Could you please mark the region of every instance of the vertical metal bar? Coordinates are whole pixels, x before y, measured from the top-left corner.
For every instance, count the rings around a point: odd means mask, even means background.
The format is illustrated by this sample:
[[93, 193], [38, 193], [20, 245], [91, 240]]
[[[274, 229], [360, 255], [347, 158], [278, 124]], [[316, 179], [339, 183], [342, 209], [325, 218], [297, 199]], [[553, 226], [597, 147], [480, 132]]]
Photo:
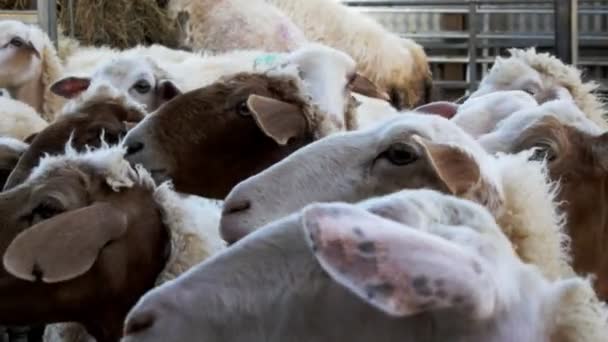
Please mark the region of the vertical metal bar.
[[74, 38], [75, 32], [75, 27], [74, 8], [74, 2], [73, 0], [69, 0], [68, 3], [69, 16], [70, 28], [70, 37], [73, 38]]
[[37, 4], [38, 20], [39, 24], [47, 33], [52, 41], [57, 45], [57, 25], [56, 0], [37, 0]]
[[476, 86], [477, 76], [477, 29], [477, 0], [469, 0], [469, 40], [468, 44], [469, 54], [469, 64], [468, 62], [469, 71], [468, 75], [469, 81], [468, 87], [471, 92], [475, 90]]
[[555, 18], [555, 52], [558, 58], [559, 58], [564, 62], [569, 64], [573, 62], [573, 39], [572, 35], [573, 31], [572, 20], [572, 16], [573, 2], [576, 0], [554, 0]]
[[578, 21], [579, 15], [578, 8], [579, 8], [578, 4], [578, 0], [571, 0], [571, 24], [570, 28], [571, 32], [571, 43], [572, 59], [571, 63], [574, 65], [578, 65], [579, 49], [579, 32]]

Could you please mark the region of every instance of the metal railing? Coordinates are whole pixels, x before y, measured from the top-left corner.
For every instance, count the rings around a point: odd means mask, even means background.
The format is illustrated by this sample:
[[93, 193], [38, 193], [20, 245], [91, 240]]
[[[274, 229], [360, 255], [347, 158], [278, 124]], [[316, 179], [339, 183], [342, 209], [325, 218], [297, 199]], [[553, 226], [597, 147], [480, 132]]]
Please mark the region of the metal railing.
[[18, 20], [26, 23], [39, 25], [49, 36], [53, 42], [57, 42], [57, 11], [56, 9], [57, 5], [56, 0], [37, 0], [35, 10], [0, 10], [0, 19], [9, 19]]
[[535, 46], [538, 50], [552, 52], [566, 62], [571, 62], [586, 70], [586, 75], [603, 83], [604, 89], [608, 89], [608, 38], [608, 0], [408, 0], [392, 1], [369, 0], [365, 1], [342, 1], [374, 17], [391, 31], [415, 40], [425, 47], [430, 59], [436, 85], [443, 93], [448, 92], [453, 97], [461, 96], [463, 91], [476, 89], [479, 81], [488, 71], [496, 56], [505, 54], [506, 48]]

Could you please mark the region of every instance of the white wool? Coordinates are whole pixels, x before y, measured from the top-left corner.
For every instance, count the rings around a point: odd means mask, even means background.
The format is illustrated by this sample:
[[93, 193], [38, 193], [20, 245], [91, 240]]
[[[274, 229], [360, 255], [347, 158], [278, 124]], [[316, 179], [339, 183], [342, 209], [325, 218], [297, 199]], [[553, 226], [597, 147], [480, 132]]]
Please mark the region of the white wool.
[[[215, 253], [223, 249], [225, 245], [219, 234], [219, 221], [221, 213], [221, 202], [195, 196], [179, 194], [174, 191], [170, 183], [164, 183], [157, 187], [148, 172], [138, 165], [134, 170], [124, 158], [125, 148], [117, 146], [109, 146], [105, 144], [100, 149], [78, 152], [72, 148], [70, 141], [66, 146], [66, 151], [64, 155], [54, 156], [46, 156], [41, 159], [39, 166], [34, 169], [24, 185], [58, 168], [85, 166], [92, 167], [106, 178], [107, 183], [115, 191], [131, 187], [137, 184], [154, 190], [154, 198], [161, 210], [163, 222], [169, 230], [170, 236], [171, 252], [166, 266], [157, 279], [157, 284], [161, 284], [176, 277]], [[86, 332], [83, 326], [77, 323], [49, 324], [45, 330], [44, 342], [91, 342], [95, 340]]]
[[15, 151], [17, 151], [21, 152], [26, 150], [29, 146], [28, 144], [20, 140], [9, 137], [4, 136], [0, 136], [0, 145], [3, 146], [7, 147]]
[[0, 88], [0, 98], [9, 98], [10, 100], [11, 96], [8, 90], [4, 88]]
[[179, 194], [173, 191], [171, 183], [164, 183], [155, 190], [154, 197], [157, 203], [161, 206], [164, 223], [170, 228], [171, 250], [171, 255], [163, 271], [156, 280], [158, 285], [175, 278], [203, 260], [225, 248], [225, 243], [221, 238], [219, 232], [219, 222], [221, 215], [221, 202], [195, 196]]
[[44, 129], [48, 124], [35, 110], [34, 108], [23, 102], [6, 97], [0, 97], [0, 136], [7, 136], [15, 138], [15, 139], [24, 140], [32, 134], [36, 133]]
[[495, 162], [500, 173], [504, 199], [504, 214], [497, 220], [505, 233], [513, 243], [518, 254], [525, 262], [533, 263], [539, 267], [545, 276], [553, 280], [559, 278], [569, 263], [569, 239], [564, 229], [565, 221], [564, 215], [558, 211], [556, 198], [558, 190], [558, 184], [551, 181], [547, 173], [546, 165], [540, 162], [528, 160], [533, 151], [525, 151], [515, 155], [499, 154]]
[[377, 123], [400, 114], [389, 102], [380, 99], [372, 98], [358, 94], [352, 94], [359, 103], [356, 110], [357, 120], [357, 125], [358, 129], [361, 129], [375, 125]]
[[126, 109], [130, 109], [145, 115], [147, 112], [144, 106], [135, 101], [127, 94], [119, 90], [107, 82], [95, 82], [85, 91], [80, 94], [74, 99], [67, 102], [59, 115], [67, 115], [79, 112], [82, 107], [94, 102], [111, 102], [121, 105]]

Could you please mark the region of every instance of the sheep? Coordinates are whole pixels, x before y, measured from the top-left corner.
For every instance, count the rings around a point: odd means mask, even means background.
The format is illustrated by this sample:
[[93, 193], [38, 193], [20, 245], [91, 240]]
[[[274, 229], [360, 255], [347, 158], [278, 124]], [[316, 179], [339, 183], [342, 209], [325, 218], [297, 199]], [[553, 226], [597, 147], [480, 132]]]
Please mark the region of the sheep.
[[296, 49], [306, 42], [305, 34], [283, 13], [275, 7], [262, 0], [224, 0], [220, 1], [196, 0], [184, 5], [180, 10], [188, 12], [190, 19], [186, 29], [186, 37], [185, 44], [196, 49], [202, 49], [213, 52], [224, 52], [241, 49], [253, 49], [262, 48], [267, 51], [280, 52], [288, 52]]
[[570, 272], [569, 252], [563, 245], [568, 239], [563, 227], [564, 223], [556, 201], [556, 184], [550, 181], [542, 163], [528, 160], [531, 152], [495, 157], [487, 153], [479, 143], [452, 122], [439, 116], [409, 113], [386, 121], [368, 129], [326, 137], [297, 151], [280, 162], [236, 185], [226, 197], [220, 228], [223, 238], [229, 243], [233, 243], [257, 228], [282, 217], [312, 202], [334, 200], [351, 202], [408, 188], [430, 188], [468, 199], [483, 205], [491, 211], [511, 239], [523, 261], [536, 264], [550, 280]]
[[26, 103], [11, 98], [10, 94], [6, 93], [2, 96], [0, 96], [0, 136], [5, 136], [14, 138], [19, 140], [23, 140], [45, 128], [48, 124], [39, 114], [36, 110]]
[[[127, 312], [139, 297], [149, 289], [176, 276], [211, 255], [223, 249], [224, 244], [216, 231], [220, 208], [215, 203], [174, 193], [169, 183], [156, 186], [149, 174], [141, 168], [133, 169], [124, 158], [125, 148], [105, 145], [98, 149], [78, 152], [68, 144], [64, 154], [44, 157], [22, 185], [0, 194], [2, 218], [0, 253], [4, 267], [0, 277], [1, 288], [0, 321], [9, 324], [49, 323], [65, 321], [74, 321], [83, 324], [89, 334], [98, 341], [115, 341], [120, 339], [122, 322]], [[65, 240], [65, 234], [70, 234], [75, 238]], [[52, 327], [46, 336], [53, 336]], [[72, 342], [68, 336], [66, 342]]]
[[479, 141], [489, 152], [517, 153], [528, 150], [533, 152], [531, 158], [538, 160], [546, 160], [549, 177], [560, 184], [557, 194], [561, 211], [566, 214], [566, 229], [571, 240], [574, 270], [582, 274], [592, 273], [598, 276], [594, 284], [600, 298], [604, 300], [608, 299], [608, 282], [604, 266], [602, 234], [606, 225], [604, 219], [605, 213], [604, 204], [605, 190], [606, 166], [604, 152], [608, 147], [605, 131], [589, 119], [571, 101], [550, 101], [533, 110], [520, 111], [503, 120], [495, 131], [481, 137]]
[[38, 27], [11, 20], [1, 20], [0, 25], [0, 87], [7, 88], [15, 99], [25, 102], [35, 109], [47, 121], [52, 121], [56, 112], [60, 109], [63, 103], [61, 99], [50, 92], [49, 85], [63, 74], [63, 68], [52, 43], [46, 34]]
[[[229, 43], [231, 48], [261, 47], [268, 48], [276, 44], [267, 43], [276, 39], [276, 31], [282, 36], [289, 37], [288, 41], [300, 41], [299, 32], [295, 32], [291, 23], [283, 18], [285, 14], [304, 34], [308, 41], [323, 43], [346, 52], [356, 60], [360, 71], [373, 82], [390, 95], [392, 105], [399, 109], [410, 108], [421, 102], [428, 102], [432, 80], [426, 54], [421, 46], [408, 39], [403, 39], [381, 27], [378, 23], [369, 17], [334, 1], [324, 0], [270, 0], [263, 6], [257, 1], [231, 1], [226, 0], [210, 5], [210, 1], [200, 0], [186, 2], [181, 0], [172, 0], [170, 6], [174, 16], [181, 11], [189, 12], [191, 25], [206, 25], [210, 22], [218, 22], [216, 26], [211, 25], [205, 30], [199, 29], [201, 33], [213, 29], [213, 33], [198, 35], [197, 26], [193, 26], [190, 33], [192, 46], [196, 49], [207, 49], [212, 39], [221, 40], [220, 45]], [[265, 18], [264, 25], [257, 25], [250, 30], [246, 28], [248, 22], [256, 20], [258, 17]], [[252, 16], [250, 6], [264, 10], [265, 14], [258, 16]], [[259, 37], [262, 26], [273, 30], [265, 36]], [[239, 34], [238, 39], [226, 40], [226, 34]], [[273, 5], [284, 13], [276, 14], [276, 10], [268, 5]], [[239, 18], [239, 24], [234, 24], [234, 14]], [[237, 42], [244, 46], [234, 46], [232, 42]], [[239, 7], [229, 7], [233, 4], [239, 3]], [[249, 32], [254, 32], [252, 38]]]
[[604, 129], [608, 128], [602, 103], [595, 93], [599, 85], [594, 82], [583, 82], [581, 78], [581, 71], [574, 66], [566, 65], [555, 57], [547, 53], [537, 53], [533, 47], [525, 50], [519, 49], [509, 49], [511, 56], [507, 58], [497, 58], [489, 73], [482, 81], [477, 91], [471, 94], [471, 98], [499, 90], [523, 90], [533, 95], [540, 103], [554, 99], [565, 99], [572, 98], [579, 108], [594, 122]]
[[553, 280], [545, 278], [536, 267], [521, 262], [489, 212], [479, 205], [429, 190], [405, 191], [353, 205], [342, 203], [321, 203], [308, 206], [301, 211], [266, 226], [227, 250], [198, 265], [175, 281], [148, 292], [130, 312], [126, 320], [123, 342], [186, 341], [333, 341], [339, 340], [360, 341], [604, 341], [607, 337], [605, 308], [582, 321], [574, 319], [588, 310], [587, 303], [572, 302], [577, 293], [593, 294], [587, 281], [574, 276]]
[[140, 121], [146, 113], [142, 106], [120, 91], [108, 84], [96, 83], [66, 106], [55, 121], [31, 139], [28, 151], [23, 154], [4, 186], [5, 191], [14, 187], [25, 181], [31, 172], [38, 164], [41, 158], [46, 154], [56, 155], [63, 153], [65, 144], [69, 142], [76, 150], [81, 151], [87, 148], [97, 148], [102, 145], [101, 136], [106, 143], [117, 144], [126, 133], [129, 127]]
[[28, 148], [28, 144], [16, 139], [9, 137], [0, 137], [0, 186], [4, 186], [10, 173], [12, 172], [16, 165], [19, 159], [24, 153]]
[[154, 111], [161, 105], [176, 96], [181, 92], [173, 82], [168, 74], [163, 70], [150, 58], [134, 56], [120, 56], [108, 60], [98, 65], [90, 77], [67, 76], [55, 82], [50, 88], [52, 92], [67, 99], [73, 98], [88, 88], [92, 83], [101, 82], [112, 84], [115, 88], [119, 89], [145, 107], [147, 111]]
[[158, 182], [171, 177], [178, 191], [213, 198], [223, 198], [236, 183], [274, 163], [305, 144], [333, 133], [356, 128], [356, 119], [354, 115], [354, 101], [349, 94], [360, 83], [367, 84], [372, 91], [371, 83], [359, 80], [355, 71], [355, 62], [344, 53], [321, 45], [311, 44], [290, 54], [277, 56], [271, 55], [273, 60], [260, 60], [258, 72], [227, 76], [213, 84], [181, 95], [154, 112], [128, 133], [124, 143], [128, 150], [127, 158], [134, 164], [141, 164], [152, 172]]

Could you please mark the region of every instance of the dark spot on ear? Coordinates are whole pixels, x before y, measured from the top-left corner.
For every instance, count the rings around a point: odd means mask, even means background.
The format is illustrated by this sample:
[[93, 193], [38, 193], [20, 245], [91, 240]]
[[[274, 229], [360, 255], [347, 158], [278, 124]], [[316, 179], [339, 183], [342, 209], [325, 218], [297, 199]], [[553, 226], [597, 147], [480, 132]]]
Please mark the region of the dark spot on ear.
[[341, 209], [335, 208], [328, 208], [326, 212], [330, 217], [337, 218], [341, 216], [342, 214], [340, 210]]
[[436, 302], [432, 299], [424, 303], [419, 305], [419, 307], [418, 307], [420, 311], [427, 311], [436, 305]]
[[423, 276], [419, 277], [413, 278], [412, 285], [414, 289], [419, 295], [424, 296], [431, 296], [432, 292], [429, 286], [429, 283], [427, 278]]
[[440, 299], [446, 299], [447, 295], [447, 294], [443, 289], [439, 289], [435, 292], [435, 296]]
[[460, 305], [464, 303], [464, 297], [460, 295], [457, 295], [452, 298], [452, 302], [457, 305]]
[[483, 270], [479, 262], [474, 260], [472, 265], [475, 272], [475, 273], [480, 274], [482, 274]]
[[32, 270], [32, 274], [35, 278], [37, 282], [41, 282], [42, 280], [43, 275], [43, 271], [41, 267], [38, 263], [35, 263], [33, 266]]
[[363, 232], [361, 228], [357, 226], [354, 226], [353, 229], [353, 231], [357, 237], [362, 237], [360, 238], [364, 237], [364, 236]]
[[395, 287], [391, 284], [386, 282], [378, 284], [370, 285], [366, 287], [366, 292], [368, 295], [368, 298], [372, 298], [369, 295], [370, 291], [372, 293], [372, 297], [376, 295], [377, 294], [381, 296], [382, 297], [388, 297], [392, 295], [395, 290]]
[[374, 242], [368, 241], [366, 241], [359, 244], [358, 243], [358, 247], [359, 251], [365, 254], [371, 254], [375, 253], [376, 250]]

